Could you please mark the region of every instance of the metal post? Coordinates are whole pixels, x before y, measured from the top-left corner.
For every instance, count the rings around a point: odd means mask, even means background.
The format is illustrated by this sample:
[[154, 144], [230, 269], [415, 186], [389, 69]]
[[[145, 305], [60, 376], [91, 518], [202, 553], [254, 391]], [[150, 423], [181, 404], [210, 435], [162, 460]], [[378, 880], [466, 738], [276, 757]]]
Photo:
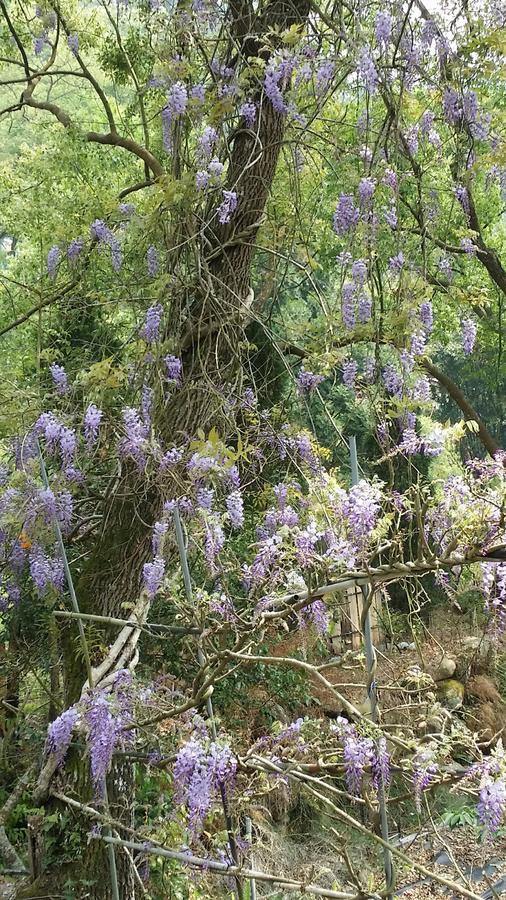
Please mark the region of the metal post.
[[[361, 588], [364, 601], [363, 627], [367, 674], [367, 691], [371, 713], [371, 721], [378, 722], [377, 687], [375, 677], [377, 659], [372, 637], [372, 633], [370, 613], [370, 608], [373, 597], [373, 588], [362, 584]], [[383, 780], [380, 772], [378, 788], [378, 802], [379, 806], [381, 835], [384, 841], [389, 841], [387, 808]], [[387, 896], [391, 899], [394, 883], [394, 875], [392, 855], [390, 850], [385, 847], [383, 851]], [[353, 434], [349, 439], [351, 471], [351, 481], [354, 487], [359, 481], [358, 457], [356, 443], [356, 438]]]
[[[173, 513], [176, 537], [186, 595], [191, 607], [193, 607], [193, 593], [186, 549], [181, 521], [178, 508], [176, 503]], [[224, 786], [220, 784], [220, 791], [232, 858], [235, 865], [239, 866], [239, 856], [233, 830], [232, 820], [230, 815]], [[217, 734], [212, 701], [210, 696], [206, 700], [206, 709], [210, 724], [213, 740], [217, 739]], [[242, 881], [239, 876], [235, 876], [238, 900], [243, 900], [244, 895]], [[205, 658], [199, 638], [197, 645], [197, 656], [199, 665], [205, 665]]]
[[[252, 824], [251, 819], [248, 815], [245, 819], [245, 834], [246, 838], [252, 848]], [[250, 878], [250, 900], [257, 900], [256, 881], [254, 878]], [[253, 855], [251, 852], [249, 862], [251, 869], [254, 869]]]

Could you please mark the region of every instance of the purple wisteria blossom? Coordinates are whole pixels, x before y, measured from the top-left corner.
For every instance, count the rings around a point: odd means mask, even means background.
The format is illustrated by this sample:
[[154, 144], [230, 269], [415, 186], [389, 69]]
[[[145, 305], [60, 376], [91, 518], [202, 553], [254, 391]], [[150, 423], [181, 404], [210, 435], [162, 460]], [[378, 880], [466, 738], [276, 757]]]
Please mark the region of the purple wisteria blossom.
[[435, 113], [430, 110], [426, 110], [423, 114], [420, 121], [420, 130], [423, 136], [427, 137], [430, 133], [433, 127], [435, 119]]
[[55, 452], [62, 430], [62, 426], [52, 411], [47, 413], [42, 413], [37, 420], [34, 427], [37, 434], [43, 436], [45, 440], [47, 449], [51, 452]]
[[365, 177], [360, 180], [358, 187], [358, 191], [360, 202], [362, 206], [368, 206], [372, 200], [376, 187], [376, 179], [369, 177]]
[[461, 206], [466, 215], [469, 216], [470, 210], [470, 206], [469, 195], [466, 187], [462, 185], [456, 185], [453, 189], [453, 193], [455, 197]]
[[162, 457], [160, 461], [160, 470], [165, 471], [173, 467], [178, 464], [181, 460], [183, 455], [181, 450], [174, 447], [166, 452]]
[[197, 489], [196, 496], [197, 506], [201, 509], [208, 512], [212, 511], [215, 493], [213, 489], [201, 486]]
[[55, 390], [58, 395], [63, 396], [67, 393], [69, 388], [67, 375], [64, 368], [57, 364], [53, 364], [49, 367]]
[[350, 735], [345, 738], [343, 749], [343, 753], [345, 768], [345, 776], [347, 788], [349, 792], [352, 796], [360, 796], [361, 788], [364, 772], [367, 766], [371, 765], [373, 757], [373, 746], [371, 738], [361, 738]]
[[53, 754], [59, 768], [62, 765], [69, 749], [72, 737], [73, 729], [79, 720], [80, 716], [79, 712], [76, 706], [72, 706], [59, 715], [48, 727], [45, 749], [46, 754]]
[[381, 736], [377, 741], [372, 761], [372, 781], [373, 785], [376, 790], [387, 787], [391, 781], [390, 760], [390, 755], [388, 752], [386, 738]]
[[446, 256], [442, 256], [438, 263], [438, 267], [442, 274], [447, 278], [450, 283], [452, 282], [454, 276], [451, 259]]
[[212, 179], [216, 180], [220, 178], [223, 174], [224, 170], [224, 165], [219, 159], [215, 157], [210, 162], [208, 166], [208, 172]]
[[70, 263], [73, 264], [75, 263], [84, 246], [84, 238], [79, 237], [72, 240], [69, 244], [67, 250], [67, 257]]
[[142, 471], [146, 462], [146, 444], [149, 433], [149, 427], [141, 418], [138, 411], [132, 407], [127, 407], [122, 411], [122, 415], [126, 436], [121, 442], [119, 448], [120, 455], [131, 458], [136, 464], [139, 471]]
[[392, 191], [397, 192], [398, 188], [398, 179], [397, 174], [392, 168], [387, 168], [383, 176], [382, 180], [383, 184], [389, 187]]
[[448, 124], [454, 125], [459, 123], [462, 113], [460, 98], [458, 93], [453, 88], [446, 88], [443, 95], [443, 115]]
[[418, 811], [421, 811], [421, 798], [422, 794], [435, 779], [439, 770], [433, 751], [429, 749], [417, 753], [413, 760], [413, 783], [415, 800], [415, 804]]
[[357, 63], [357, 71], [360, 79], [366, 91], [372, 95], [376, 91], [378, 83], [378, 74], [369, 49], [368, 47], [363, 47], [359, 55]]
[[300, 619], [303, 626], [313, 625], [319, 635], [323, 635], [327, 633], [329, 625], [330, 617], [325, 602], [319, 599], [314, 601], [302, 610], [300, 615]]
[[96, 219], [90, 227], [90, 233], [92, 238], [98, 241], [100, 245], [109, 247], [111, 254], [111, 261], [113, 269], [117, 272], [121, 269], [122, 263], [122, 257], [121, 248], [118, 240], [111, 230], [103, 220]]
[[343, 381], [344, 385], [350, 389], [354, 391], [356, 378], [358, 371], [358, 365], [354, 359], [348, 359], [343, 362], [342, 369], [342, 373]]
[[420, 356], [425, 352], [426, 346], [426, 335], [424, 331], [419, 331], [412, 334], [411, 342], [410, 351], [413, 357]]
[[431, 335], [433, 328], [433, 312], [432, 303], [429, 301], [424, 301], [419, 308], [419, 317], [420, 321], [424, 328], [427, 335]]
[[487, 830], [493, 833], [497, 831], [502, 821], [506, 811], [506, 781], [498, 779], [486, 782], [481, 786], [478, 805], [478, 814], [480, 822]]
[[70, 32], [67, 38], [67, 44], [71, 52], [75, 55], [77, 55], [79, 51], [79, 38], [77, 32]]
[[477, 334], [477, 327], [476, 323], [473, 319], [467, 318], [462, 321], [461, 325], [462, 343], [463, 352], [468, 355], [472, 353], [474, 348]]
[[162, 583], [165, 572], [165, 560], [159, 556], [155, 556], [152, 562], [145, 563], [143, 567], [143, 578], [144, 588], [150, 598], [154, 597]]
[[476, 246], [471, 238], [462, 238], [460, 242], [460, 246], [464, 251], [467, 255], [471, 256], [476, 254]]
[[99, 434], [99, 430], [103, 415], [102, 410], [92, 403], [88, 407], [85, 413], [84, 420], [84, 435], [87, 448], [90, 450], [97, 445]]
[[144, 323], [139, 332], [141, 337], [149, 344], [156, 344], [160, 339], [160, 333], [163, 310], [162, 305], [158, 303], [151, 306], [147, 311]]
[[229, 746], [215, 741], [206, 747], [204, 741], [194, 737], [180, 749], [174, 767], [174, 782], [176, 789], [176, 803], [187, 806], [190, 832], [195, 839], [199, 835], [205, 818], [211, 807], [213, 799], [233, 790], [237, 768], [237, 761]]
[[238, 203], [237, 193], [234, 191], [223, 190], [223, 200], [217, 210], [218, 218], [220, 224], [225, 224], [230, 222], [231, 218], [237, 207]]
[[431, 400], [431, 389], [430, 384], [426, 376], [422, 376], [417, 379], [413, 386], [411, 393], [412, 399], [422, 402], [427, 402]]
[[163, 145], [166, 152], [171, 152], [172, 148], [172, 124], [186, 112], [188, 101], [188, 95], [186, 87], [182, 82], [178, 81], [172, 85], [167, 96], [167, 102], [162, 111], [162, 131]]
[[370, 384], [374, 383], [376, 367], [376, 362], [374, 356], [368, 355], [364, 360], [363, 364], [362, 377], [365, 383]]
[[154, 245], [150, 245], [147, 250], [147, 255], [146, 253], [148, 275], [151, 277], [155, 277], [159, 271], [159, 258], [157, 249]]
[[376, 526], [380, 509], [380, 494], [377, 487], [362, 479], [355, 485], [351, 487], [343, 504], [343, 511], [352, 535], [355, 541], [359, 546], [363, 546]]
[[360, 210], [355, 206], [353, 196], [349, 194], [341, 194], [333, 218], [333, 224], [334, 230], [339, 236], [343, 236], [358, 224], [360, 217]]
[[424, 455], [428, 457], [437, 457], [443, 452], [446, 438], [445, 430], [441, 426], [436, 426], [423, 438], [422, 445]]
[[393, 21], [391, 15], [385, 11], [378, 11], [375, 22], [375, 35], [377, 44], [381, 49], [385, 50], [389, 44], [392, 32]]
[[182, 373], [183, 369], [181, 360], [177, 357], [173, 355], [167, 355], [164, 359], [166, 380], [171, 384], [178, 386], [180, 386], [182, 379]]
[[251, 101], [246, 101], [240, 106], [239, 110], [239, 114], [244, 120], [246, 127], [250, 129], [253, 129], [255, 125], [257, 114], [257, 108], [255, 103]]
[[408, 456], [417, 455], [421, 450], [421, 443], [416, 431], [413, 427], [408, 427], [403, 430], [398, 447], [400, 452]]
[[61, 253], [60, 249], [57, 245], [53, 245], [48, 252], [47, 259], [47, 271], [50, 278], [54, 280], [56, 277], [57, 271], [57, 267], [60, 259]]
[[324, 376], [310, 372], [301, 367], [298, 373], [296, 381], [298, 393], [302, 396], [311, 394], [324, 380]]
[[40, 597], [44, 596], [49, 588], [53, 587], [58, 591], [62, 589], [63, 585], [61, 560], [50, 558], [39, 544], [34, 543], [30, 549], [29, 558], [29, 563], [30, 575]]
[[199, 104], [203, 104], [205, 101], [205, 84], [197, 84], [192, 86], [190, 90], [189, 96], [191, 100]]
[[221, 524], [217, 521], [208, 521], [206, 524], [205, 555], [209, 570], [212, 575], [216, 575], [219, 570], [217, 562], [219, 556], [225, 544], [225, 536]]
[[325, 93], [332, 79], [334, 73], [335, 67], [334, 63], [330, 60], [324, 60], [319, 66], [315, 75], [315, 91], [317, 96], [320, 97]]
[[391, 207], [383, 209], [384, 219], [386, 223], [392, 230], [396, 230], [398, 225], [398, 218], [396, 208], [392, 205]]
[[364, 324], [370, 321], [372, 314], [372, 300], [367, 294], [361, 294], [358, 299], [358, 319], [359, 323]]
[[382, 374], [384, 384], [387, 392], [393, 396], [399, 396], [402, 391], [402, 379], [398, 371], [392, 364], [388, 363], [383, 369]]
[[352, 277], [356, 284], [360, 286], [364, 285], [367, 279], [367, 264], [364, 259], [359, 259], [352, 262]]
[[158, 521], [153, 525], [152, 548], [156, 558], [160, 551], [163, 540], [167, 532], [168, 528], [168, 523]]
[[88, 745], [90, 756], [90, 766], [96, 794], [102, 794], [104, 780], [111, 764], [114, 750], [119, 738], [117, 722], [112, 714], [110, 704], [106, 696], [100, 693], [90, 699], [88, 707], [85, 713], [85, 720], [88, 727]]
[[196, 172], [195, 178], [195, 182], [196, 190], [199, 192], [205, 191], [209, 185], [211, 178], [210, 173], [206, 170], [200, 170]]
[[243, 500], [240, 491], [237, 490], [230, 493], [225, 502], [230, 521], [234, 528], [239, 529], [243, 527], [244, 523], [244, 513]]
[[355, 308], [355, 293], [356, 287], [354, 282], [345, 282], [342, 287], [341, 304], [341, 313], [344, 326], [349, 330], [353, 329], [356, 323]]
[[201, 165], [205, 166], [209, 163], [212, 157], [215, 146], [218, 140], [218, 134], [215, 128], [211, 126], [206, 126], [202, 134], [198, 140], [197, 147], [197, 162]]
[[389, 258], [388, 268], [390, 272], [396, 273], [400, 273], [404, 267], [405, 263], [405, 259], [404, 255], [401, 250], [397, 255]]
[[38, 36], [34, 39], [33, 46], [35, 55], [38, 56], [43, 52], [44, 47], [48, 41], [46, 31], [42, 35]]
[[280, 65], [278, 66], [270, 66], [267, 68], [264, 80], [264, 90], [266, 95], [277, 112], [284, 115], [288, 112], [288, 106], [283, 95], [281, 86], [283, 86], [285, 81], [285, 69]]

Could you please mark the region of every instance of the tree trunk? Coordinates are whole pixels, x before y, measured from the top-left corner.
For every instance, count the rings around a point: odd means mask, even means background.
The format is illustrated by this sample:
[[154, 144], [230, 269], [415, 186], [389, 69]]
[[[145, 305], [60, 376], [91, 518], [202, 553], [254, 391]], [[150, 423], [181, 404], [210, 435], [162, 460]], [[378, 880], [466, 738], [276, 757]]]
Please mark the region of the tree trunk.
[[[160, 433], [173, 443], [213, 424], [230, 421], [230, 414], [223, 411], [224, 384], [240, 389], [242, 376], [239, 346], [249, 319], [251, 271], [256, 239], [275, 174], [287, 117], [276, 111], [265, 97], [259, 98], [258, 135], [244, 128], [238, 129], [232, 141], [227, 188], [237, 191], [238, 207], [229, 225], [208, 224], [198, 249], [200, 277], [194, 292], [189, 323], [178, 337], [185, 375], [183, 387], [167, 406], [160, 396], [152, 418]], [[134, 601], [140, 591], [143, 564], [151, 557], [151, 527], [159, 517], [164, 499], [156, 488], [131, 469], [127, 469], [112, 494], [102, 527], [76, 588], [81, 611], [122, 617], [124, 601]], [[248, 0], [230, 3], [232, 32], [241, 57], [266, 56], [263, 47], [265, 33], [276, 28], [279, 33], [294, 23], [304, 22], [309, 10], [309, 1], [274, 0], [266, 6], [263, 15], [254, 17]], [[62, 637], [66, 706], [79, 697], [86, 676], [76, 644], [77, 632], [74, 624], [65, 625]], [[100, 841], [92, 841], [85, 852], [80, 877], [88, 878], [92, 885], [89, 896], [96, 900], [112, 900], [106, 856]], [[111, 811], [116, 818], [129, 824], [132, 813], [133, 783], [131, 770], [113, 770], [109, 782]], [[131, 868], [126, 859], [117, 852], [121, 899], [128, 900], [135, 897]], [[72, 792], [82, 799], [89, 797], [89, 778], [81, 763], [74, 770]], [[173, 297], [170, 320], [180, 321], [177, 306], [180, 301]]]

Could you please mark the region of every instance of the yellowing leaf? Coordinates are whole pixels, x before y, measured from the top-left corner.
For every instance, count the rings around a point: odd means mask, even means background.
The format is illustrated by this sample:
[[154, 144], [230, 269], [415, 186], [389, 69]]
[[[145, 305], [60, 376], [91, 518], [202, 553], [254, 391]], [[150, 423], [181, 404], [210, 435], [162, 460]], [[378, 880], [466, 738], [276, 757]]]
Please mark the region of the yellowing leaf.
[[294, 23], [290, 27], [282, 33], [282, 39], [284, 43], [288, 46], [295, 46], [300, 40], [302, 35], [303, 25]]

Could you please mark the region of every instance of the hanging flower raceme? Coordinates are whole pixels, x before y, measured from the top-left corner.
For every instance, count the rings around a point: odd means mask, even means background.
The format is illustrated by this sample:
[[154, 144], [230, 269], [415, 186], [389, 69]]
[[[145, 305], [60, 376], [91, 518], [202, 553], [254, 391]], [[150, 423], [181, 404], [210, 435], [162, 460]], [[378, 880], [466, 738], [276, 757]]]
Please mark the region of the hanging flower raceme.
[[103, 412], [96, 405], [92, 403], [88, 407], [85, 413], [84, 420], [84, 435], [87, 448], [90, 450], [94, 448], [98, 442], [100, 425], [103, 417]]
[[439, 766], [435, 756], [435, 752], [431, 749], [418, 751], [413, 760], [413, 781], [415, 804], [418, 811], [421, 811], [421, 800], [423, 792], [436, 780], [439, 770]]
[[162, 111], [162, 124], [163, 146], [166, 152], [170, 153], [172, 150], [172, 141], [173, 123], [177, 121], [186, 112], [188, 101], [187, 87], [179, 81], [172, 85], [167, 96], [167, 102]]
[[90, 233], [92, 238], [98, 241], [99, 245], [109, 247], [111, 255], [112, 268], [117, 272], [121, 269], [122, 263], [122, 257], [121, 248], [118, 240], [114, 234], [104, 221], [96, 219], [92, 224], [90, 228]]
[[390, 761], [384, 737], [379, 737], [376, 742], [369, 736], [362, 736], [355, 725], [342, 717], [338, 717], [335, 723], [330, 724], [331, 730], [338, 735], [342, 748], [346, 783], [349, 793], [354, 797], [360, 796], [364, 777], [367, 770], [371, 772], [373, 786], [377, 791], [379, 787], [386, 787], [390, 780]]
[[324, 376], [307, 371], [302, 366], [297, 375], [296, 383], [298, 392], [302, 396], [310, 394], [315, 391], [318, 386], [324, 381]]
[[145, 320], [139, 332], [141, 337], [149, 344], [156, 344], [160, 339], [160, 332], [163, 312], [163, 308], [161, 304], [158, 303], [153, 305], [147, 310]]
[[114, 751], [119, 746], [124, 746], [133, 739], [133, 733], [124, 727], [131, 722], [134, 696], [131, 673], [127, 670], [119, 670], [115, 675], [107, 691], [99, 688], [84, 695], [78, 703], [66, 710], [49, 725], [46, 742], [45, 751], [48, 756], [53, 756], [59, 767], [63, 765], [74, 734], [84, 732], [90, 761], [90, 769], [96, 796], [102, 795], [105, 777], [111, 766]]
[[474, 348], [477, 332], [477, 326], [474, 320], [467, 318], [462, 321], [462, 348], [465, 354], [470, 355]]
[[360, 210], [355, 206], [353, 196], [349, 194], [341, 194], [333, 218], [334, 230], [338, 236], [343, 236], [358, 225], [360, 217]]
[[80, 713], [76, 706], [72, 706], [59, 715], [49, 726], [46, 741], [45, 752], [54, 756], [58, 766], [62, 766], [70, 746], [74, 729], [80, 718]]
[[221, 224], [225, 224], [229, 223], [237, 207], [238, 203], [237, 193], [235, 191], [223, 190], [223, 200], [217, 210], [218, 220]]
[[180, 748], [173, 770], [176, 803], [187, 808], [190, 832], [194, 840], [198, 838], [203, 828], [204, 822], [214, 800], [221, 798], [223, 791], [230, 798], [234, 788], [237, 769], [237, 760], [227, 743], [215, 741], [210, 742], [205, 733], [204, 736], [194, 736]]
[[69, 388], [67, 375], [64, 368], [57, 364], [52, 364], [50, 367], [50, 371], [56, 393], [61, 396], [65, 395], [67, 393]]
[[50, 248], [47, 257], [47, 269], [49, 277], [54, 280], [56, 277], [58, 264], [60, 259], [61, 253], [59, 246], [54, 246]]
[[485, 829], [493, 835], [506, 819], [506, 755], [502, 739], [500, 738], [489, 756], [471, 766], [461, 782], [467, 786], [471, 783], [477, 783], [479, 794], [477, 810], [480, 822]]

